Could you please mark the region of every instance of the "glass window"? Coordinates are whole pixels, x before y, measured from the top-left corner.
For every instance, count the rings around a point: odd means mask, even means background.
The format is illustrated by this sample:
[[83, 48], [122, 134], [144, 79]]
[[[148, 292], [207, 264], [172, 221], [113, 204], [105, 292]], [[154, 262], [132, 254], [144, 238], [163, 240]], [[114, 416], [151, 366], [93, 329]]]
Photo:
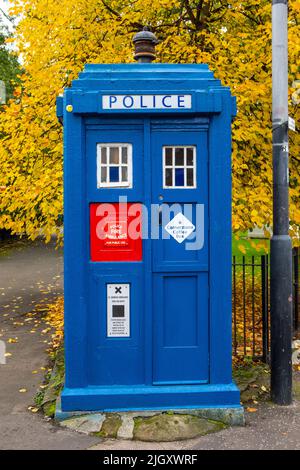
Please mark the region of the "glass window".
[[122, 182], [126, 182], [128, 179], [128, 168], [126, 166], [122, 166]]
[[107, 162], [107, 149], [106, 147], [102, 147], [101, 150], [101, 160], [103, 164]]
[[107, 167], [103, 166], [102, 168], [101, 166], [101, 182], [106, 182], [107, 180]]
[[167, 147], [163, 147], [163, 187], [171, 189], [174, 188], [196, 188], [196, 146], [169, 146]]
[[122, 163], [127, 164], [127, 147], [122, 147]]
[[175, 166], [184, 166], [184, 148], [175, 148]]
[[119, 148], [117, 147], [110, 147], [109, 150], [110, 160], [110, 164], [119, 164]]
[[110, 166], [109, 169], [109, 182], [119, 182], [119, 167], [117, 166]]
[[166, 168], [165, 173], [165, 180], [166, 186], [173, 186], [173, 172], [172, 168]]
[[99, 144], [97, 146], [97, 188], [106, 187], [125, 187], [132, 188], [132, 144], [115, 143]]
[[188, 148], [186, 149], [187, 157], [187, 166], [193, 166], [194, 156], [194, 152], [193, 148]]
[[187, 186], [191, 187], [194, 186], [194, 169], [192, 168], [187, 168], [186, 172], [187, 174]]
[[175, 168], [175, 186], [184, 186], [184, 168]]
[[166, 165], [171, 165], [172, 167], [172, 148], [165, 148], [165, 153]]

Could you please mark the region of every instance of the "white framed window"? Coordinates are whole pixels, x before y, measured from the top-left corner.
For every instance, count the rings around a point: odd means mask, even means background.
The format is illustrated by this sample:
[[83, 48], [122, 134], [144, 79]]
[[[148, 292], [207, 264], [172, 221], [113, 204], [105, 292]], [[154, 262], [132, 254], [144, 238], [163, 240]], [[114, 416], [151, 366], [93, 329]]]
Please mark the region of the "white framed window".
[[179, 189], [181, 188], [186, 189], [197, 188], [196, 179], [196, 146], [163, 146], [163, 188], [168, 189]]
[[97, 143], [97, 188], [103, 188], [101, 187], [112, 188], [123, 187], [132, 188], [132, 145], [127, 143]]

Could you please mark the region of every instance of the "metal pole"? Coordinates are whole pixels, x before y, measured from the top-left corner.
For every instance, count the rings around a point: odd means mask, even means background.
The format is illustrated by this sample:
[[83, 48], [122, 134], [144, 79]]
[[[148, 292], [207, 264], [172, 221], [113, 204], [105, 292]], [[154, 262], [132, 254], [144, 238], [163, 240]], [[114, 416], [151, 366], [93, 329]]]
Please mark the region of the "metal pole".
[[287, 44], [287, 0], [272, 0], [272, 114], [273, 136], [273, 235], [271, 241], [271, 375], [271, 396], [273, 401], [280, 405], [289, 405], [292, 401], [292, 366], [291, 362], [292, 322], [292, 251], [291, 240], [289, 236], [289, 206], [288, 199], [289, 195], [288, 160], [288, 67]]
[[294, 332], [298, 332], [299, 322], [299, 297], [298, 293], [299, 285], [299, 248], [297, 247], [295, 248], [294, 249], [294, 257], [293, 261], [294, 271]]
[[262, 297], [262, 354], [262, 360], [264, 363], [268, 363], [269, 355], [269, 338], [268, 317], [268, 313], [267, 290], [267, 286], [268, 278], [267, 280], [266, 259], [266, 255], [261, 255], [261, 275]]

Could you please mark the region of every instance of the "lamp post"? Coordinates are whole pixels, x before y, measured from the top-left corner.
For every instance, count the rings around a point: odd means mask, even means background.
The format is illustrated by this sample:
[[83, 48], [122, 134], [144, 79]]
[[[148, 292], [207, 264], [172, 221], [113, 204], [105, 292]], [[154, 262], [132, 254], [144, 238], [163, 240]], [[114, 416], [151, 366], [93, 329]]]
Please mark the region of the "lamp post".
[[271, 396], [273, 401], [280, 405], [289, 405], [292, 401], [292, 365], [291, 361], [292, 321], [292, 251], [291, 240], [289, 236], [289, 183], [288, 162], [289, 158], [288, 147], [288, 70], [287, 25], [288, 7], [287, 0], [272, 0], [272, 116], [273, 138], [273, 235], [271, 239], [271, 339]]

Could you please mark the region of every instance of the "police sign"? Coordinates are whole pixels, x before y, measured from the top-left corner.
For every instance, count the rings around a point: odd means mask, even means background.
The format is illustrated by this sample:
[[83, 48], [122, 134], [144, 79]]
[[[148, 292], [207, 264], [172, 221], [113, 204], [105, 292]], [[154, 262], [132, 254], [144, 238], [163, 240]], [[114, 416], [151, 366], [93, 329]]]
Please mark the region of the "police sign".
[[172, 94], [173, 95], [165, 94], [144, 94], [140, 95], [102, 95], [102, 108], [105, 109], [144, 109], [191, 109], [192, 103], [191, 95], [181, 94], [182, 95]]

